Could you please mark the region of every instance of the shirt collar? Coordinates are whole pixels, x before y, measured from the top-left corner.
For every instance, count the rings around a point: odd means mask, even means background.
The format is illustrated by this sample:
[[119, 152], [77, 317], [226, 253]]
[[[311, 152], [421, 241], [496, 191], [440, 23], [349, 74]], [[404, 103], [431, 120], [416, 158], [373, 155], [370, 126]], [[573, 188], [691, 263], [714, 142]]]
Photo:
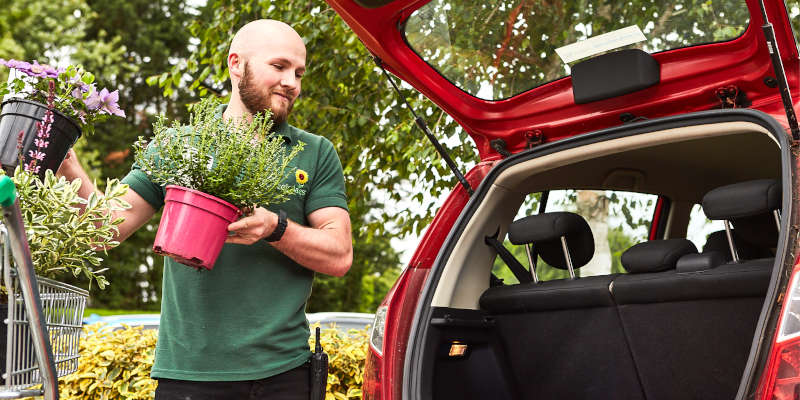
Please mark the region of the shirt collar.
[[[292, 127], [288, 124], [289, 123], [285, 121], [277, 125], [273, 125], [272, 133], [282, 136], [288, 146], [297, 141], [294, 136]], [[227, 107], [227, 104], [221, 104], [217, 110], [217, 116], [221, 119], [224, 112]]]

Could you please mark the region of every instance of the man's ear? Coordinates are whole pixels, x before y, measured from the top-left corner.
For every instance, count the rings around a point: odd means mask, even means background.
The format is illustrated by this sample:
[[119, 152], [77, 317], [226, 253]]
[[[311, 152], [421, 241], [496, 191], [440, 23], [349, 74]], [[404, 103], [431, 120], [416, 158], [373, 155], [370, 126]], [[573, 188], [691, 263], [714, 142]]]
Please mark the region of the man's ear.
[[238, 81], [241, 77], [244, 71], [244, 63], [242, 59], [238, 53], [232, 53], [228, 55], [227, 61], [230, 77]]

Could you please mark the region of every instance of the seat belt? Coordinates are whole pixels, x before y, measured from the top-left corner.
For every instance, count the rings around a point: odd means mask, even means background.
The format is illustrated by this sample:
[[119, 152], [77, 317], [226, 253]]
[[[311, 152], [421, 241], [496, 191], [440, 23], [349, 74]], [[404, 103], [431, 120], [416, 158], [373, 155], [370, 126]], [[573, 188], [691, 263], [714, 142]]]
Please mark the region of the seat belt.
[[529, 283], [533, 281], [532, 277], [530, 274], [505, 246], [497, 240], [499, 233], [499, 226], [497, 231], [494, 235], [485, 237], [485, 243], [494, 248], [499, 256], [503, 260], [520, 283]]

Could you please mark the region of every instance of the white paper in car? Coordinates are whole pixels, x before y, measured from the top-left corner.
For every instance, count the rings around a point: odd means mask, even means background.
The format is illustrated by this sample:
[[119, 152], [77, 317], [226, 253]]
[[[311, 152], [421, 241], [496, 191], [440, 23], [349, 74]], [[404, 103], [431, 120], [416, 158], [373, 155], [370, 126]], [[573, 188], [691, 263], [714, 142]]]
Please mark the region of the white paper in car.
[[558, 48], [555, 51], [566, 64], [580, 59], [625, 46], [647, 40], [640, 28], [636, 25], [632, 25], [627, 27], [593, 37]]

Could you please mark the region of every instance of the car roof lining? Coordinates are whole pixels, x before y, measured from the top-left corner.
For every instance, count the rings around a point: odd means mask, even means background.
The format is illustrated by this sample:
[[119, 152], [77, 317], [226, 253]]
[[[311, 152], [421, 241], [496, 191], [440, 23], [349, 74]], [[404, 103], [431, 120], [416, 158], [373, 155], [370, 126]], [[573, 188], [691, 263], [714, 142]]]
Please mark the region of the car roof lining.
[[[777, 142], [764, 127], [750, 122], [726, 122], [675, 128], [602, 141], [549, 154], [514, 164], [502, 171], [488, 189], [486, 196], [469, 221], [446, 263], [432, 300], [432, 306], [477, 309], [479, 297], [488, 287], [488, 271], [495, 258], [495, 251], [488, 246], [474, 244], [483, 242], [483, 238], [500, 230], [500, 237], [504, 237], [521, 204], [529, 193], [560, 189], [609, 189], [658, 194], [680, 202], [698, 203], [705, 193], [716, 187], [745, 180], [780, 176], [780, 156]], [[637, 187], [623, 187], [625, 180], [606, 179], [617, 170], [626, 171], [638, 171], [645, 178], [632, 180]], [[697, 171], [712, 171], [701, 176]]]

